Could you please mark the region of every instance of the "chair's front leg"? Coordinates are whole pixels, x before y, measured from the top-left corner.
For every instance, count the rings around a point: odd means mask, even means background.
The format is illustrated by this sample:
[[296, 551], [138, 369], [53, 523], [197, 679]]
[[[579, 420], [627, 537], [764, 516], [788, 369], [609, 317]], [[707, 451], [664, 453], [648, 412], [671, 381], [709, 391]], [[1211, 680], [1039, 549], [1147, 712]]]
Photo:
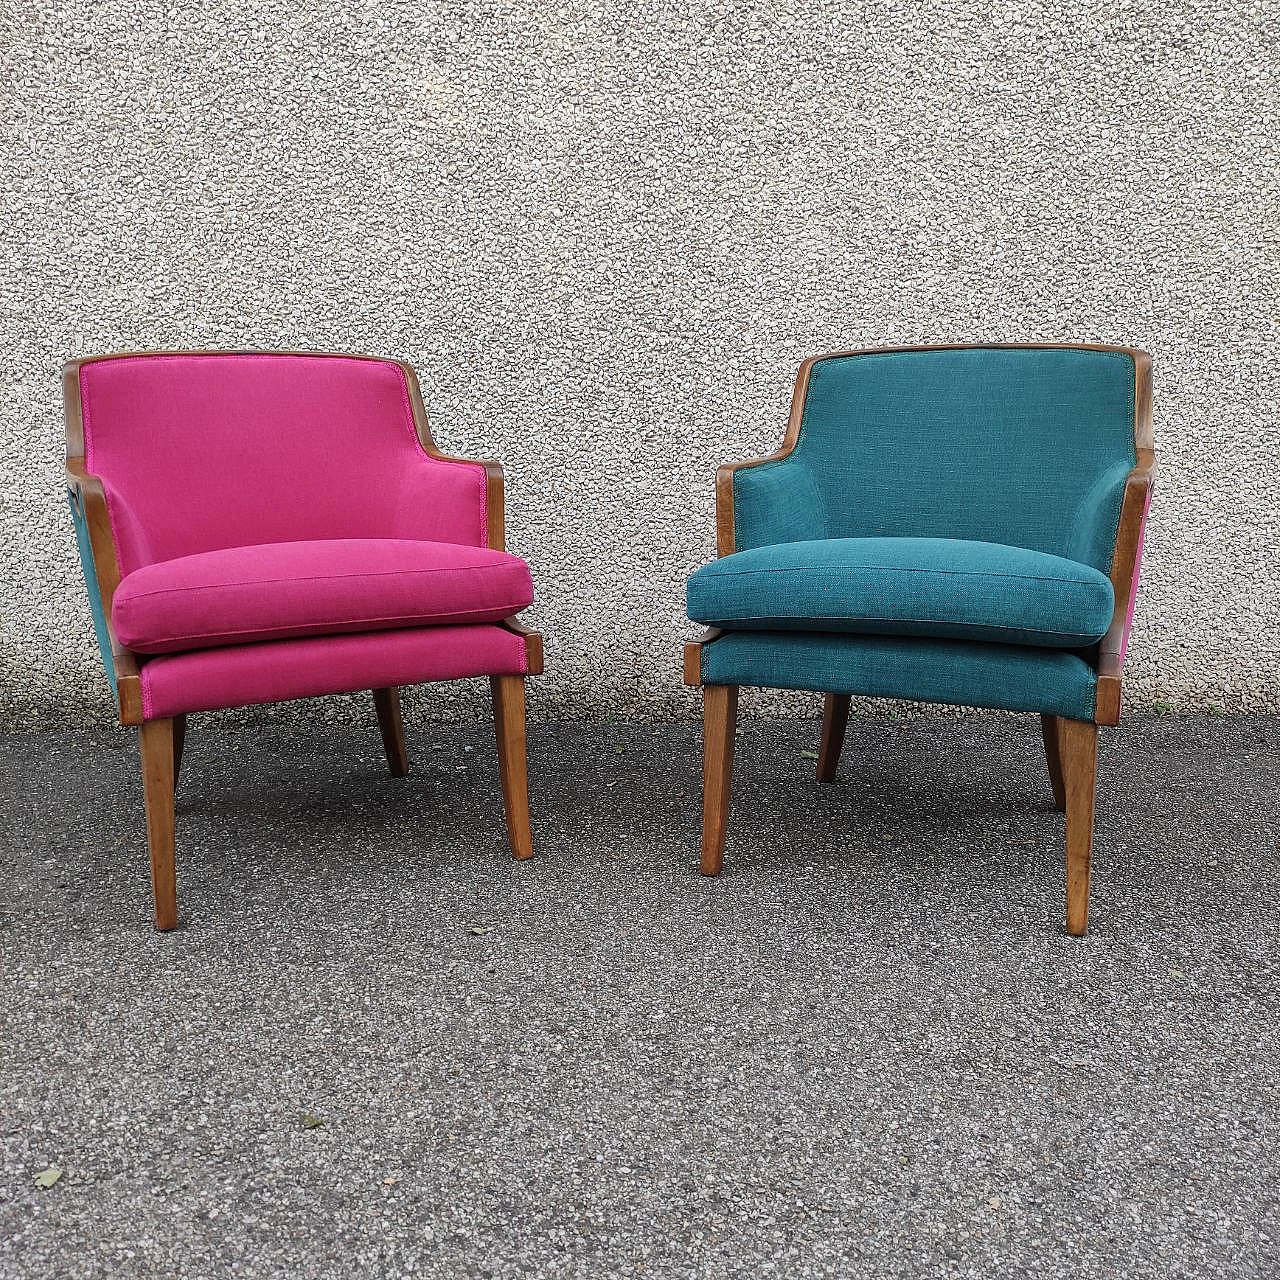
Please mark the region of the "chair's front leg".
[[849, 695], [829, 693], [825, 696], [821, 741], [817, 766], [817, 781], [830, 783], [835, 780], [839, 762], [845, 739], [851, 700]]
[[707, 685], [703, 687], [704, 721], [704, 805], [700, 869], [703, 876], [716, 876], [721, 872], [731, 794], [738, 693], [737, 686]]
[[173, 930], [177, 924], [174, 800], [175, 756], [174, 720], [166, 718], [144, 722], [138, 730], [155, 912], [155, 926], [160, 931]]
[[1060, 718], [1057, 722], [1057, 739], [1064, 782], [1066, 821], [1066, 929], [1070, 935], [1081, 936], [1087, 932], [1097, 764], [1097, 724]]
[[527, 768], [525, 689], [523, 676], [501, 675], [490, 677], [501, 781], [510, 847], [514, 857], [520, 861], [533, 856], [529, 809]]

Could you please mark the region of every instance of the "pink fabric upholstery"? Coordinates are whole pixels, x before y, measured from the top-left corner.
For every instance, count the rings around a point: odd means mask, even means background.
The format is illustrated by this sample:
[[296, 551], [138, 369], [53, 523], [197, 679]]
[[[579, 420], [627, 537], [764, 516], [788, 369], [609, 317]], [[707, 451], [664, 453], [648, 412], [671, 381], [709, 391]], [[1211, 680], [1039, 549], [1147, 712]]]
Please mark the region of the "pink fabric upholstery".
[[123, 580], [112, 604], [112, 618], [117, 639], [136, 652], [155, 654], [290, 637], [456, 623], [495, 621], [524, 609], [532, 602], [532, 586], [526, 562], [504, 552], [450, 543], [376, 539], [343, 539], [247, 546], [202, 553], [142, 566]]
[[416, 437], [404, 374], [393, 362], [339, 356], [214, 354], [122, 357], [83, 364], [80, 374], [87, 470], [103, 478], [121, 572], [125, 576], [144, 565], [231, 547], [314, 539], [388, 538], [486, 544], [486, 482], [483, 466], [429, 459]]
[[305, 697], [491, 674], [524, 674], [526, 666], [524, 639], [495, 624], [478, 624], [274, 641], [153, 657], [140, 668], [144, 715], [149, 720], [195, 711], [205, 711]]

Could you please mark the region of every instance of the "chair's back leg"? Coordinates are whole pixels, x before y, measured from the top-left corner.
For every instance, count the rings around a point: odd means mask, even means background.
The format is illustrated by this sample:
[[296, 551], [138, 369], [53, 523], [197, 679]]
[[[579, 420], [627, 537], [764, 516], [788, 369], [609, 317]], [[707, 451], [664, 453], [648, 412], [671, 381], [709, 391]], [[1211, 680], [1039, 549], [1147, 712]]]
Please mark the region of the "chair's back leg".
[[834, 781], [845, 739], [851, 700], [849, 695], [829, 693], [825, 697], [821, 739], [817, 769], [817, 781], [830, 783]]
[[1080, 936], [1087, 932], [1097, 764], [1097, 725], [1093, 723], [1059, 718], [1057, 737], [1064, 780], [1066, 819], [1066, 927], [1069, 934]]
[[179, 714], [173, 718], [173, 771], [175, 792], [180, 776], [186, 732], [186, 714]]
[[1066, 798], [1059, 744], [1060, 718], [1052, 715], [1041, 714], [1041, 724], [1045, 755], [1055, 807], [1060, 811], [1066, 811]]
[[700, 866], [703, 876], [716, 876], [721, 872], [731, 794], [738, 694], [737, 686], [707, 685], [703, 687], [704, 721], [704, 801], [701, 858]]
[[394, 687], [373, 689], [373, 694], [383, 746], [390, 774], [395, 777], [405, 777], [409, 767], [405, 741], [398, 689]]
[[525, 690], [523, 676], [500, 675], [490, 677], [500, 774], [510, 847], [514, 857], [520, 861], [533, 856], [529, 809], [527, 770]]
[[155, 912], [156, 929], [166, 931], [177, 926], [174, 801], [175, 751], [174, 720], [166, 718], [144, 722], [138, 730]]

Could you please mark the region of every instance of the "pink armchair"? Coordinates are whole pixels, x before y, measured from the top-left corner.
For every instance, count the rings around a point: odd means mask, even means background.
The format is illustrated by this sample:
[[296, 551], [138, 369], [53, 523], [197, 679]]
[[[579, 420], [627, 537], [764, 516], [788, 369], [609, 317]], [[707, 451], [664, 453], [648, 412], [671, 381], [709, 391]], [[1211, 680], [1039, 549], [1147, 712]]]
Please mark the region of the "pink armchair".
[[194, 352], [114, 355], [70, 362], [64, 370], [68, 493], [102, 658], [124, 725], [138, 725], [157, 929], [177, 925], [174, 798], [188, 713], [371, 688], [388, 764], [395, 777], [408, 772], [397, 686], [478, 676], [490, 677], [508, 834], [515, 858], [532, 856], [526, 769], [524, 676], [542, 672], [542, 640], [514, 617], [533, 600], [528, 566], [505, 551], [501, 466], [445, 457], [434, 446], [414, 371], [402, 362], [343, 354]]

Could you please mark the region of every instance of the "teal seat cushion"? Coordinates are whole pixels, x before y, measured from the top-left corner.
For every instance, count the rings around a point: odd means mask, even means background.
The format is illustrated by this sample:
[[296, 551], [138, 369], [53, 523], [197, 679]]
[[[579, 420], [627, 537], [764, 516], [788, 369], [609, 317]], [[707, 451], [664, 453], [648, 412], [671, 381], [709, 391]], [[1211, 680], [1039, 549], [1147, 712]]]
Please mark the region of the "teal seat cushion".
[[693, 620], [731, 630], [797, 630], [943, 638], [1061, 649], [1080, 649], [1098, 642], [1111, 623], [1114, 601], [1110, 579], [1093, 567], [1040, 551], [974, 541], [917, 537], [868, 537], [803, 541], [758, 547], [724, 557], [694, 572], [687, 587], [688, 614]]
[[795, 689], [1050, 714], [1085, 721], [1094, 720], [1097, 676], [1085, 658], [1068, 651], [957, 640], [791, 631], [728, 633], [701, 647], [702, 683]]

